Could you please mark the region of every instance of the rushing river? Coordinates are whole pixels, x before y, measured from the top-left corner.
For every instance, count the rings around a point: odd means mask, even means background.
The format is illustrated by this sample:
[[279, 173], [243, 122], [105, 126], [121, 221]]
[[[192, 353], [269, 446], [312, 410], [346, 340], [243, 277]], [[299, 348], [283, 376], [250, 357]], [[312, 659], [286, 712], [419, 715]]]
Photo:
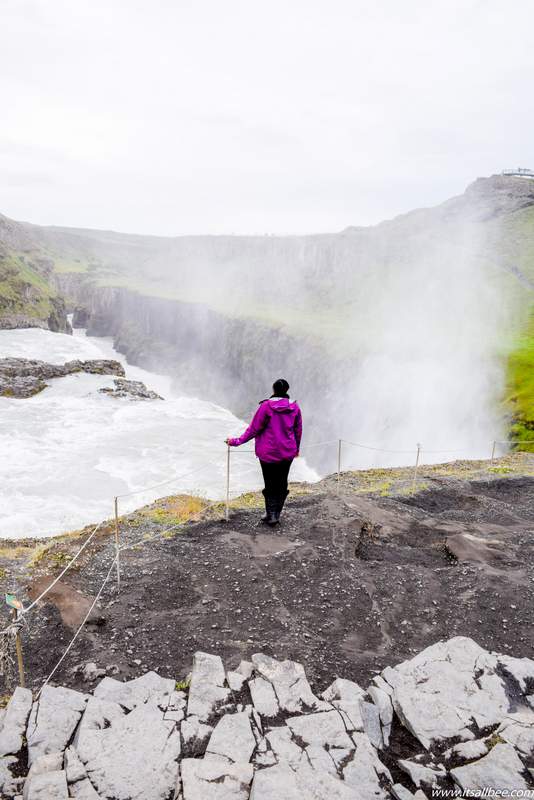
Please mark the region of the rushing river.
[[[111, 397], [99, 392], [100, 388], [113, 386], [113, 376], [78, 374], [52, 380], [43, 392], [29, 399], [0, 398], [0, 539], [52, 535], [112, 517], [114, 495], [137, 493], [120, 501], [120, 512], [132, 510], [160, 497], [175, 493], [193, 493], [211, 499], [223, 498], [226, 488], [226, 436], [241, 434], [245, 424], [227, 410], [213, 403], [179, 395], [171, 390], [171, 379], [130, 365], [113, 348], [111, 340], [89, 337], [78, 331], [72, 336], [36, 329], [0, 331], [0, 357], [23, 357], [58, 363], [74, 359], [114, 358], [124, 365], [128, 379], [141, 381], [164, 397], [164, 401], [138, 401]], [[252, 443], [232, 451], [231, 495], [260, 487], [260, 467], [253, 454], [244, 452]], [[320, 477], [300, 458], [293, 466], [291, 479], [313, 481]], [[168, 484], [148, 492], [141, 489], [170, 479]]]

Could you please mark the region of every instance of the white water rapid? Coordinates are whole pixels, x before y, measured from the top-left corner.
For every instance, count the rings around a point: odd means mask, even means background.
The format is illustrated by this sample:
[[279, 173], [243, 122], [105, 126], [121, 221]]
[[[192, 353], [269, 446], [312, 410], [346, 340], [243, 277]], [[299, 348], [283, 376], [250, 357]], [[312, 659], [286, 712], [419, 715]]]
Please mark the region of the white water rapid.
[[[0, 398], [0, 538], [16, 538], [53, 535], [112, 517], [114, 496], [139, 490], [194, 470], [193, 474], [174, 480], [153, 491], [139, 493], [120, 501], [121, 514], [164, 496], [179, 493], [192, 493], [214, 500], [224, 497], [226, 477], [226, 436], [240, 434], [246, 425], [226, 409], [209, 402], [172, 394], [170, 378], [128, 365], [107, 339], [91, 338], [78, 331], [72, 336], [36, 329], [0, 331], [0, 357], [18, 357], [39, 359], [51, 363], [63, 363], [67, 360], [113, 358], [123, 362], [128, 379], [141, 381], [164, 397], [164, 401], [135, 401], [107, 396], [97, 390], [114, 384], [112, 376], [77, 374], [52, 380], [44, 391], [28, 399]], [[231, 495], [258, 488], [261, 483], [261, 474], [254, 454], [242, 452], [252, 448], [252, 444], [232, 450]], [[300, 458], [294, 464], [291, 476], [293, 480], [317, 481], [318, 475]]]

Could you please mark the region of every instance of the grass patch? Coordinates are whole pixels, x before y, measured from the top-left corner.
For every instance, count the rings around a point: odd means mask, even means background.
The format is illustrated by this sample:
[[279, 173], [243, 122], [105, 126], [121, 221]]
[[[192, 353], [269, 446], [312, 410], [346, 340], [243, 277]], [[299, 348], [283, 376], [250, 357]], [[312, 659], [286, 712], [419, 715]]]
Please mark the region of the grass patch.
[[208, 502], [202, 498], [188, 495], [177, 495], [158, 502], [144, 512], [144, 516], [152, 521], [162, 525], [179, 525], [191, 520], [202, 513], [206, 509]]
[[52, 544], [39, 544], [34, 550], [28, 562], [28, 568], [32, 570], [42, 565], [42, 564], [49, 554]]
[[189, 689], [191, 681], [192, 680], [188, 677], [180, 681], [176, 681], [175, 686], [175, 690], [178, 691], [186, 692], [187, 693]]
[[32, 544], [26, 545], [21, 545], [17, 544], [12, 546], [8, 545], [4, 545], [0, 547], [0, 558], [8, 560], [18, 560], [29, 556], [33, 551], [36, 546]]
[[[72, 555], [64, 550], [59, 548], [62, 543], [55, 539], [49, 543], [39, 544], [34, 550], [27, 564], [28, 569], [32, 570], [45, 566], [52, 568], [58, 568], [62, 569], [72, 560]], [[72, 568], [74, 570], [80, 568], [76, 562]]]

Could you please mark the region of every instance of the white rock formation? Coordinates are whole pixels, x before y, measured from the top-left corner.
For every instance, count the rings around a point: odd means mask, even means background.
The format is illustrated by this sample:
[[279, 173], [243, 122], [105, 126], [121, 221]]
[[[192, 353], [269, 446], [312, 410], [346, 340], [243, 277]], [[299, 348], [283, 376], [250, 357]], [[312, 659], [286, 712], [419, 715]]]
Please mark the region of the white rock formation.
[[32, 706], [32, 695], [31, 690], [17, 687], [10, 700], [3, 716], [0, 732], [0, 758], [12, 754], [17, 754], [21, 750], [28, 720]]
[[447, 642], [438, 642], [409, 661], [404, 662], [395, 668], [387, 667], [381, 675], [391, 688], [391, 696], [394, 709], [402, 722], [419, 740], [426, 749], [434, 742], [455, 737], [465, 740], [473, 738], [472, 727], [474, 722], [480, 729], [500, 723], [509, 709], [509, 703], [503, 679], [497, 673], [498, 661], [496, 656], [487, 652], [470, 639], [463, 637], [457, 637]]
[[530, 788], [524, 779], [525, 768], [513, 747], [507, 744], [496, 744], [485, 757], [468, 765], [451, 770], [451, 775], [458, 786], [463, 790], [480, 790], [488, 787], [503, 790], [516, 790]]
[[39, 756], [64, 750], [72, 737], [87, 703], [88, 696], [67, 688], [47, 686], [43, 688], [39, 698], [33, 704], [27, 730], [28, 752], [28, 760], [31, 765]]
[[194, 715], [202, 722], [207, 722], [221, 705], [228, 701], [230, 697], [230, 690], [226, 686], [224, 666], [220, 657], [204, 653], [198, 652], [194, 655], [193, 666], [187, 709], [188, 715]]
[[222, 758], [195, 759], [187, 758], [182, 761], [181, 770], [183, 800], [248, 800], [250, 784], [253, 776], [253, 768], [251, 764], [233, 764]]
[[306, 677], [304, 669], [301, 664], [287, 660], [282, 662], [262, 654], [256, 654], [251, 658], [255, 671], [272, 685], [277, 698], [280, 709], [290, 713], [295, 713], [307, 710], [324, 710], [328, 708], [327, 704], [314, 695]]
[[[530, 706], [534, 662], [486, 652], [470, 639], [458, 638], [435, 644], [413, 658], [374, 677], [367, 691], [352, 681], [337, 678], [319, 697], [311, 690], [302, 665], [258, 654], [227, 673], [219, 657], [203, 653], [195, 654], [189, 695], [175, 690], [175, 682], [152, 673], [125, 683], [105, 677], [90, 696], [62, 688], [46, 687], [31, 707], [31, 693], [18, 689], [1, 719], [0, 797], [25, 800], [165, 800], [172, 797], [183, 800], [426, 800], [433, 788], [471, 790], [486, 788], [501, 790], [530, 788], [534, 750], [534, 709]], [[402, 724], [416, 737], [402, 754]], [[26, 735], [31, 768], [24, 780], [24, 740]], [[395, 784], [387, 765], [396, 761]]]

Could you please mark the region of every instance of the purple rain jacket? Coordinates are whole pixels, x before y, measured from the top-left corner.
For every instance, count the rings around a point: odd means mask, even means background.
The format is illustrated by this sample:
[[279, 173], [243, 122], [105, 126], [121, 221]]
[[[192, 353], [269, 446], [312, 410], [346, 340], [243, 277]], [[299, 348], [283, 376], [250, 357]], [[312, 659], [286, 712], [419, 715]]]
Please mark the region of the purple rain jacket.
[[297, 403], [286, 398], [271, 398], [261, 402], [249, 427], [240, 437], [228, 439], [228, 445], [233, 446], [240, 446], [255, 437], [255, 455], [261, 460], [267, 462], [274, 462], [293, 459], [299, 454], [300, 445], [302, 434], [302, 417], [300, 409]]

